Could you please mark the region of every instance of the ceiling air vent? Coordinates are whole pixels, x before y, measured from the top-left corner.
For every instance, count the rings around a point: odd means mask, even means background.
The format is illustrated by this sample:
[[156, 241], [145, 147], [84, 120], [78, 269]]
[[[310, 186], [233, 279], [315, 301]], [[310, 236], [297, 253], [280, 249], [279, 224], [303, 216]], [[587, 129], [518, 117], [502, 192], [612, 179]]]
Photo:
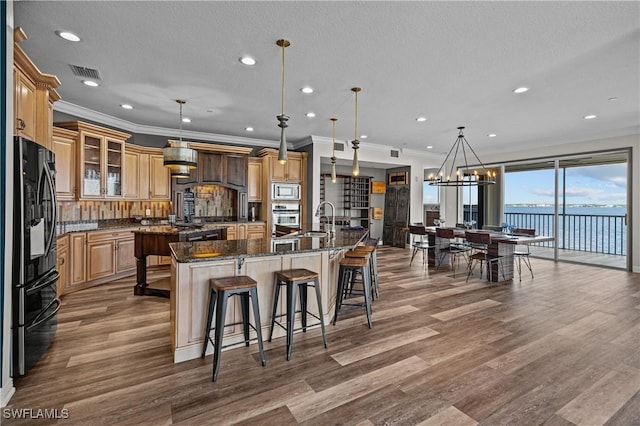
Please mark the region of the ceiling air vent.
[[334, 147], [335, 151], [344, 151], [344, 144], [342, 143], [334, 143]]
[[399, 158], [399, 151], [397, 150], [391, 150], [390, 152], [390, 156], [394, 158]]
[[101, 80], [100, 72], [96, 69], [89, 68], [70, 64], [70, 66], [74, 75], [79, 77], [92, 79], [97, 80]]

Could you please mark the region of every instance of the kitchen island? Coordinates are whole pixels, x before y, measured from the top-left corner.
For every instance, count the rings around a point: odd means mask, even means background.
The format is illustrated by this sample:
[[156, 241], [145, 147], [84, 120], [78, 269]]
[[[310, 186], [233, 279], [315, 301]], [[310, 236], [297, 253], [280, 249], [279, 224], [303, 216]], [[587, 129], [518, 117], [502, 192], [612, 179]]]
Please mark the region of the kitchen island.
[[136, 270], [137, 282], [134, 288], [134, 295], [169, 297], [169, 290], [149, 287], [147, 280], [147, 256], [154, 255], [170, 256], [169, 243], [178, 242], [184, 242], [208, 240], [226, 240], [227, 236], [227, 229], [225, 225], [221, 224], [207, 224], [203, 225], [167, 226], [156, 226], [134, 230], [134, 254], [136, 258]]
[[[338, 264], [344, 252], [363, 241], [368, 234], [367, 230], [352, 231], [338, 231], [334, 238], [311, 236], [295, 236], [297, 242], [293, 248], [274, 251], [271, 247], [284, 247], [275, 243], [272, 238], [222, 241], [176, 242], [170, 244], [171, 258], [170, 320], [172, 349], [175, 363], [197, 358], [201, 356], [209, 293], [209, 279], [217, 277], [247, 275], [258, 282], [258, 296], [263, 336], [268, 336], [274, 291], [273, 273], [284, 269], [303, 268], [317, 272], [319, 276], [323, 309], [322, 314], [327, 325], [331, 321], [335, 301]], [[242, 320], [239, 302], [232, 299], [227, 309], [226, 323], [230, 324]], [[225, 328], [225, 344], [244, 341], [241, 326], [233, 326]], [[309, 311], [317, 312], [316, 301], [309, 298]], [[274, 331], [274, 337], [284, 336], [284, 331], [277, 326]], [[283, 314], [282, 302], [277, 314]], [[208, 354], [214, 349], [209, 346]], [[286, 236], [290, 241], [294, 236]]]

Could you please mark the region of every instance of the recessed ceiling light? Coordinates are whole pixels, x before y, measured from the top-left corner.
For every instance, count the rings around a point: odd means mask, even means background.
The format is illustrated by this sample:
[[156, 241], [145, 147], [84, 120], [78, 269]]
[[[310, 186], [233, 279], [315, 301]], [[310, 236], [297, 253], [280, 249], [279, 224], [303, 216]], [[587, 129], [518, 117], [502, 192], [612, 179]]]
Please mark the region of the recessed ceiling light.
[[434, 147], [430, 145], [425, 148], [429, 149], [432, 149]]
[[184, 117], [183, 119], [182, 117], [182, 122], [186, 123], [190, 123], [191, 121], [191, 119], [186, 117]]
[[97, 87], [100, 85], [96, 82], [91, 80], [84, 80], [83, 83], [88, 86], [93, 87]]
[[254, 130], [254, 128], [252, 127], [245, 127], [245, 130], [249, 132], [253, 132]]
[[306, 86], [300, 89], [302, 93], [309, 94], [313, 93], [313, 88]]
[[612, 97], [608, 98], [608, 101], [615, 101], [619, 98], [615, 97]]
[[127, 109], [129, 110], [133, 109], [133, 106], [129, 104], [121, 104], [121, 106], [123, 109]]
[[520, 87], [513, 90], [514, 93], [523, 93], [528, 91], [530, 89], [526, 87]]
[[316, 114], [312, 112], [309, 112], [304, 115], [309, 118], [313, 118], [317, 115]]
[[587, 115], [582, 118], [589, 120], [587, 119], [593, 119], [597, 117], [596, 115]]
[[239, 60], [242, 64], [246, 65], [251, 66], [256, 64], [256, 60], [253, 58], [248, 56], [244, 56], [239, 59]]
[[425, 117], [420, 117], [416, 118], [416, 121], [419, 122], [423, 122], [427, 120], [427, 118]]
[[488, 137], [492, 138], [497, 136], [495, 133], [491, 133], [487, 135]]
[[364, 135], [364, 134], [359, 137], [362, 139], [366, 139], [367, 137], [367, 135]]
[[80, 37], [73, 33], [66, 31], [56, 31], [56, 34], [60, 37], [66, 40], [74, 42], [78, 42], [81, 40]]

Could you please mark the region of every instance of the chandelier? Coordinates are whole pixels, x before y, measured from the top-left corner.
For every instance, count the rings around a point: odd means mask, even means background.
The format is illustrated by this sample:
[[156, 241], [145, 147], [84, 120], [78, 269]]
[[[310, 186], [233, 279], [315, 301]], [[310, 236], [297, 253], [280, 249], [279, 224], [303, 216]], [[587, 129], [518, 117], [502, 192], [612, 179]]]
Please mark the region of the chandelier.
[[171, 177], [176, 178], [188, 178], [190, 174], [190, 170], [197, 168], [197, 151], [190, 148], [187, 142], [182, 142], [182, 126], [183, 120], [182, 113], [182, 109], [186, 101], [179, 99], [175, 100], [180, 106], [180, 128], [179, 141], [168, 141], [167, 145], [163, 148], [163, 165], [169, 168], [171, 173]]
[[[429, 185], [442, 186], [477, 186], [495, 184], [496, 172], [488, 170], [486, 166], [482, 163], [464, 136], [463, 131], [465, 127], [458, 127], [459, 133], [457, 138], [436, 174], [430, 174], [428, 178]], [[467, 152], [475, 157], [477, 167], [469, 166], [468, 161]], [[458, 163], [458, 158], [459, 152], [464, 165], [460, 164], [454, 174], [454, 168]], [[451, 166], [448, 173], [444, 174], [447, 170], [446, 166], [448, 159], [451, 159]], [[465, 179], [464, 173], [468, 175], [468, 179]]]
[[289, 120], [289, 116], [285, 115], [285, 48], [290, 46], [290, 42], [284, 39], [280, 39], [275, 43], [282, 48], [282, 70], [281, 75], [282, 79], [281, 92], [281, 103], [282, 109], [280, 115], [276, 116], [279, 122], [277, 126], [281, 128], [280, 145], [279, 144], [278, 160], [280, 164], [285, 164], [288, 158], [287, 153], [287, 146], [285, 130], [288, 126], [287, 121]]

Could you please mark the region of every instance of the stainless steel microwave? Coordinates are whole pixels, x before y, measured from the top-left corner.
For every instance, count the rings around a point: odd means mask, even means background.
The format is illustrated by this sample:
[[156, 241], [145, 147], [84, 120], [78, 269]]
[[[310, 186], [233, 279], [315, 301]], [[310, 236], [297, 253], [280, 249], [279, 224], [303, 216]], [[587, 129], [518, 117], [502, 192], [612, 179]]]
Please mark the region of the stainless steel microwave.
[[300, 195], [301, 189], [300, 184], [284, 183], [272, 183], [272, 200], [300, 200]]

